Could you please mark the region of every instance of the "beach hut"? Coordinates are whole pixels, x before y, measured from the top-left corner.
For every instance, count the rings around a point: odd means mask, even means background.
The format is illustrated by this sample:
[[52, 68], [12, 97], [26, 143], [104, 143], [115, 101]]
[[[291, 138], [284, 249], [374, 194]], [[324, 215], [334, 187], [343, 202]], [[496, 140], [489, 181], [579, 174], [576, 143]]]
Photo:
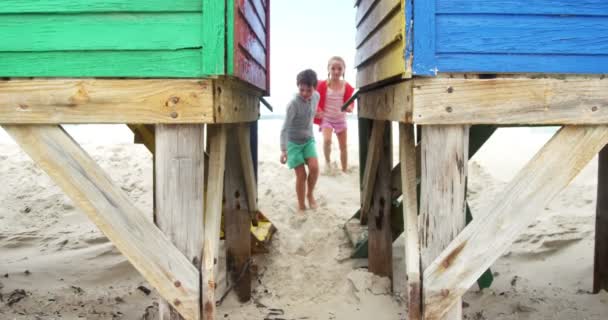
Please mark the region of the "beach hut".
[[[250, 297], [250, 222], [256, 219], [256, 183], [250, 133], [258, 118], [260, 97], [269, 93], [269, 0], [202, 1], [198, 0], [58, 0], [36, 1], [6, 0], [0, 8], [0, 124], [98, 226], [159, 293], [164, 300], [161, 306], [161, 319], [215, 319], [215, 297], [220, 218], [223, 209], [229, 273], [233, 286], [243, 301]], [[155, 199], [155, 224], [147, 220], [83, 149], [62, 129], [61, 124], [82, 124], [129, 124], [136, 134], [154, 153]]]
[[[533, 220], [548, 202], [574, 178], [578, 173], [608, 142], [608, 41], [608, 2], [601, 0], [570, 1], [562, 0], [356, 0], [356, 52], [357, 84], [359, 88], [360, 146], [362, 151], [361, 206], [360, 222], [368, 228], [369, 269], [378, 274], [390, 276], [392, 251], [391, 204], [402, 194], [409, 319], [456, 319], [461, 317], [461, 297]], [[553, 125], [562, 127], [555, 135], [505, 188], [501, 196], [473, 216], [472, 222], [465, 227], [467, 166], [468, 159], [492, 133], [496, 126], [517, 126], [521, 125]], [[594, 292], [608, 287], [608, 242], [606, 174], [608, 150], [600, 153]], [[399, 166], [392, 166], [391, 122], [399, 122]]]

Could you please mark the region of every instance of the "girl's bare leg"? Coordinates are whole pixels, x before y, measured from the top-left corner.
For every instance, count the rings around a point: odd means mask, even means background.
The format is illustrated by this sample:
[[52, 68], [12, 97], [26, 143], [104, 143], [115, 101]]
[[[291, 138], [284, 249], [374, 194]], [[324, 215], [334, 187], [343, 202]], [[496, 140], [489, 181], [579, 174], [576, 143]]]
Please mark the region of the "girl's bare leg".
[[305, 165], [300, 165], [294, 169], [296, 174], [296, 190], [299, 208], [301, 210], [306, 210], [305, 199], [306, 187], [307, 175]]
[[309, 171], [307, 182], [308, 182], [307, 198], [309, 202], [310, 207], [314, 209], [318, 207], [316, 200], [314, 196], [314, 190], [319, 174], [319, 167], [317, 158], [307, 158], [306, 161]]
[[341, 161], [342, 171], [346, 173], [348, 168], [348, 161], [347, 140], [347, 129], [345, 129], [339, 133], [336, 134], [339, 143], [340, 153], [340, 157]]
[[331, 151], [332, 137], [333, 129], [331, 128], [324, 128], [322, 129], [323, 139], [323, 148], [325, 160], [327, 165], [329, 166], [331, 161], [330, 158]]

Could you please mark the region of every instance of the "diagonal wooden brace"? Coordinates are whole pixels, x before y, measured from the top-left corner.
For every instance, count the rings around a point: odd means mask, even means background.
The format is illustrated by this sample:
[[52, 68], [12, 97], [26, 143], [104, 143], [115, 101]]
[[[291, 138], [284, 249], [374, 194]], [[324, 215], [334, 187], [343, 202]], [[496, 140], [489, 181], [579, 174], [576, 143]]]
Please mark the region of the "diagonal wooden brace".
[[424, 319], [429, 320], [440, 319], [476, 281], [483, 272], [503, 254], [517, 237], [537, 216], [544, 206], [562, 190], [608, 142], [608, 126], [565, 126], [549, 141], [506, 187], [498, 201], [487, 205], [480, 211], [488, 213], [472, 221], [423, 272], [423, 283], [425, 300], [424, 311]]
[[90, 218], [153, 287], [157, 289], [162, 298], [166, 300], [186, 319], [199, 319], [199, 272], [192, 264], [151, 221], [131, 203], [122, 190], [114, 185], [112, 181], [90, 156], [58, 125], [3, 125], [4, 129], [12, 136], [23, 149], [64, 191]]
[[382, 150], [386, 121], [380, 120], [375, 120], [373, 123], [372, 131], [369, 143], [367, 158], [365, 165], [362, 182], [361, 203], [361, 224], [367, 224], [367, 215], [371, 207], [372, 197], [376, 179], [380, 157]]

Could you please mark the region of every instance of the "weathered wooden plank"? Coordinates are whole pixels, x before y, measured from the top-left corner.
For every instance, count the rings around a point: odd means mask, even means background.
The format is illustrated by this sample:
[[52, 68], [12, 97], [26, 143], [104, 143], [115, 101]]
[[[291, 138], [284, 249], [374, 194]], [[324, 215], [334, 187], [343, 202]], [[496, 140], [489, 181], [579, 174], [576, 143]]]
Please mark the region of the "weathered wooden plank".
[[[266, 9], [265, 9], [264, 5], [261, 0], [249, 0], [255, 9], [255, 11], [258, 16], [260, 21], [264, 27], [266, 27], [267, 19]], [[268, 30], [267, 27], [266, 30]], [[241, 0], [236, 0], [239, 1]]]
[[236, 7], [238, 13], [235, 17], [239, 15], [244, 19], [249, 26], [253, 32], [264, 46], [266, 45], [266, 30], [264, 26], [260, 21], [256, 13], [254, 8], [250, 2], [246, 0], [237, 0], [237, 9]]
[[104, 13], [117, 12], [201, 12], [202, 2], [199, 0], [176, 0], [172, 1], [160, 0], [56, 0], [34, 1], [12, 0], [4, 0], [0, 9], [0, 14], [45, 13], [83, 13], [100, 12]]
[[210, 145], [209, 150], [209, 171], [207, 185], [207, 191], [204, 224], [204, 237], [201, 292], [203, 301], [203, 318], [206, 320], [214, 320], [216, 315], [216, 299], [215, 295], [216, 279], [215, 275], [219, 249], [219, 241], [224, 185], [224, 175], [225, 171], [227, 134], [226, 129], [226, 125], [207, 125], [207, 132], [208, 140]]
[[602, 289], [608, 291], [608, 147], [604, 147], [599, 153], [598, 162], [598, 178], [597, 191], [596, 218], [595, 237], [594, 262], [593, 293], [599, 293]]
[[146, 51], [90, 51], [85, 54], [79, 51], [39, 52], [0, 52], [0, 76], [5, 77], [200, 77], [204, 75], [215, 74], [204, 68], [201, 49], [183, 49], [185, 50], [171, 51], [154, 50]]
[[[202, 259], [203, 237], [204, 191], [204, 124], [196, 125], [159, 125], [155, 127], [156, 149], [154, 160], [155, 180], [155, 223], [194, 266], [199, 271]], [[165, 301], [160, 301], [159, 311], [161, 320], [177, 320], [184, 319]], [[197, 310], [201, 311], [201, 306], [197, 305]], [[200, 314], [196, 314], [196, 319], [200, 319]]]
[[35, 14], [2, 16], [0, 23], [0, 32], [3, 36], [3, 40], [0, 44], [0, 51], [8, 52], [100, 50], [173, 50], [198, 47], [202, 46], [201, 42], [202, 22], [200, 13], [155, 13], [115, 14], [79, 14], [73, 15], [55, 14], [49, 15]]
[[405, 33], [404, 14], [395, 14], [390, 17], [388, 21], [384, 24], [366, 41], [357, 50], [355, 56], [355, 67], [357, 67], [369, 60], [373, 58], [388, 47], [396, 42], [400, 42], [403, 48], [405, 45]]
[[357, 49], [362, 45], [365, 40], [369, 38], [378, 27], [388, 19], [391, 15], [396, 14], [399, 10], [401, 6], [401, 0], [383, 0], [378, 2], [378, 3], [363, 22], [357, 28], [356, 36], [355, 40]]
[[63, 190], [74, 202], [98, 227], [154, 288], [182, 315], [187, 319], [196, 319], [199, 314], [199, 272], [192, 264], [151, 221], [130, 202], [127, 196], [120, 188], [115, 186], [111, 180], [95, 162], [59, 125], [4, 125], [3, 127], [19, 144], [23, 149]]
[[[242, 15], [237, 15], [234, 22], [235, 42], [235, 49], [244, 50], [247, 54], [249, 56], [263, 68], [266, 68], [266, 51], [265, 44], [262, 44]], [[246, 2], [249, 0], [241, 0]]]
[[389, 79], [398, 79], [411, 77], [411, 72], [406, 69], [406, 64], [404, 56], [403, 47], [401, 43], [394, 43], [381, 53], [364, 64], [358, 67], [356, 81], [357, 87], [361, 88], [382, 82]]
[[164, 79], [146, 80], [63, 79], [34, 79], [32, 80], [12, 80], [0, 81], [0, 123], [57, 123], [200, 123], [213, 121], [213, 97], [211, 80], [168, 80]]
[[412, 81], [405, 81], [359, 94], [359, 109], [358, 113], [359, 117], [380, 120], [385, 120], [412, 123], [412, 117], [413, 102], [412, 95]]
[[505, 188], [501, 196], [497, 197], [495, 202], [487, 204], [480, 209], [485, 213], [475, 218], [425, 270], [423, 278], [425, 301], [425, 319], [439, 319], [446, 310], [457, 303], [461, 296], [472, 286], [482, 273], [504, 253], [521, 232], [542, 212], [542, 208], [563, 189], [608, 142], [608, 126], [565, 126], [544, 146], [512, 180]]
[[364, 18], [366, 18], [372, 8], [380, 1], [378, 0], [362, 0], [356, 5], [357, 7], [356, 15], [355, 19], [355, 23], [357, 27], [359, 26]]
[[219, 123], [226, 123], [247, 122], [256, 121], [259, 117], [260, 112], [259, 107], [259, 100], [261, 92], [232, 79], [218, 79], [214, 81], [214, 122]]
[[371, 207], [372, 197], [376, 179], [379, 161], [380, 159], [383, 146], [384, 132], [386, 125], [386, 121], [380, 120], [375, 120], [372, 127], [371, 134], [368, 144], [369, 145], [367, 154], [362, 181], [361, 202], [361, 224], [365, 225], [367, 222], [368, 213]]
[[251, 218], [247, 196], [247, 189], [245, 183], [245, 176], [241, 161], [242, 157], [250, 157], [250, 153], [242, 154], [240, 147], [240, 125], [229, 125], [227, 129], [226, 164], [224, 178], [224, 206], [223, 204], [227, 272], [231, 285], [235, 290], [240, 302], [247, 302], [251, 297], [251, 273], [250, 269], [251, 249], [251, 237], [250, 232]]
[[581, 55], [605, 55], [608, 50], [608, 11], [605, 17], [571, 16], [521, 15], [514, 19], [512, 14], [504, 15], [488, 14], [436, 15], [436, 54], [449, 53], [487, 53], [515, 55], [519, 54], [566, 55], [576, 54]]
[[202, 1], [203, 22], [202, 29], [204, 57], [201, 57], [201, 62], [204, 70], [210, 74], [224, 74], [227, 67], [228, 61], [226, 61], [227, 41], [226, 27], [229, 23], [226, 12], [228, 8], [227, 1]]
[[139, 143], [144, 144], [147, 149], [154, 155], [155, 149], [155, 125], [130, 124], [126, 126], [128, 126], [130, 130], [134, 133], [134, 143]]
[[421, 255], [418, 234], [418, 221], [417, 172], [417, 156], [413, 125], [401, 123], [399, 124], [400, 150], [400, 162], [401, 190], [403, 190], [403, 213], [405, 245], [405, 262], [407, 285], [407, 294], [408, 320], [421, 320], [422, 304], [421, 268], [420, 263]]
[[[466, 180], [467, 174], [469, 129], [465, 126], [422, 126], [421, 146], [421, 204], [419, 221], [420, 229], [421, 263], [424, 271], [460, 232], [465, 227], [466, 189]], [[462, 319], [462, 305], [457, 301], [451, 305], [448, 314], [442, 317], [427, 318], [427, 308], [432, 307], [425, 290], [423, 296], [424, 301], [423, 311], [425, 315], [423, 319]], [[427, 286], [425, 275], [423, 273], [423, 289]]]
[[552, 78], [531, 79], [527, 78], [465, 79], [440, 78], [436, 79], [415, 79], [413, 88], [414, 108], [414, 121], [419, 124], [588, 124], [608, 124], [608, 79], [575, 77], [571, 78], [566, 77], [564, 80]]
[[241, 164], [243, 172], [245, 184], [246, 195], [249, 209], [254, 212], [258, 211], [257, 198], [257, 182], [255, 172], [255, 167], [252, 156], [251, 137], [250, 123], [241, 123], [238, 127], [238, 141], [240, 154]]
[[507, 13], [517, 15], [563, 15], [572, 16], [576, 15], [591, 16], [608, 16], [608, 3], [602, 0], [581, 0], [574, 2], [567, 0], [536, 0], [531, 2], [526, 0], [494, 0], [490, 1], [484, 0], [438, 0], [437, 5], [436, 12], [443, 14], [502, 14]]
[[370, 208], [370, 210], [362, 210], [362, 215], [366, 214], [368, 218], [368, 270], [373, 273], [380, 276], [392, 278], [392, 248], [391, 209], [392, 205], [391, 188], [392, 150], [391, 128], [390, 125], [384, 125], [382, 140], [378, 142], [380, 144], [375, 182], [373, 184], [372, 198]]

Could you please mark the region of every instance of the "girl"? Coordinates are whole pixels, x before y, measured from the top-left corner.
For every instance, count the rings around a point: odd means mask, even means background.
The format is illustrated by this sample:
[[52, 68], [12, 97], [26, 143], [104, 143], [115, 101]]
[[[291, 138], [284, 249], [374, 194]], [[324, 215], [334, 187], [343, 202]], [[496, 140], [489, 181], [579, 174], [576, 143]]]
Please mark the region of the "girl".
[[[328, 80], [319, 82], [317, 89], [320, 95], [320, 98], [314, 123], [320, 125], [323, 137], [323, 149], [327, 168], [330, 168], [331, 164], [330, 153], [331, 153], [332, 133], [335, 132], [339, 143], [340, 152], [340, 156], [342, 171], [346, 173], [348, 168], [347, 145], [347, 130], [346, 113], [341, 111], [342, 105], [352, 96], [354, 89], [349, 83], [344, 80], [345, 70], [345, 62], [341, 57], [335, 56], [328, 60]], [[355, 104], [352, 104], [347, 107], [347, 112], [352, 112]]]

